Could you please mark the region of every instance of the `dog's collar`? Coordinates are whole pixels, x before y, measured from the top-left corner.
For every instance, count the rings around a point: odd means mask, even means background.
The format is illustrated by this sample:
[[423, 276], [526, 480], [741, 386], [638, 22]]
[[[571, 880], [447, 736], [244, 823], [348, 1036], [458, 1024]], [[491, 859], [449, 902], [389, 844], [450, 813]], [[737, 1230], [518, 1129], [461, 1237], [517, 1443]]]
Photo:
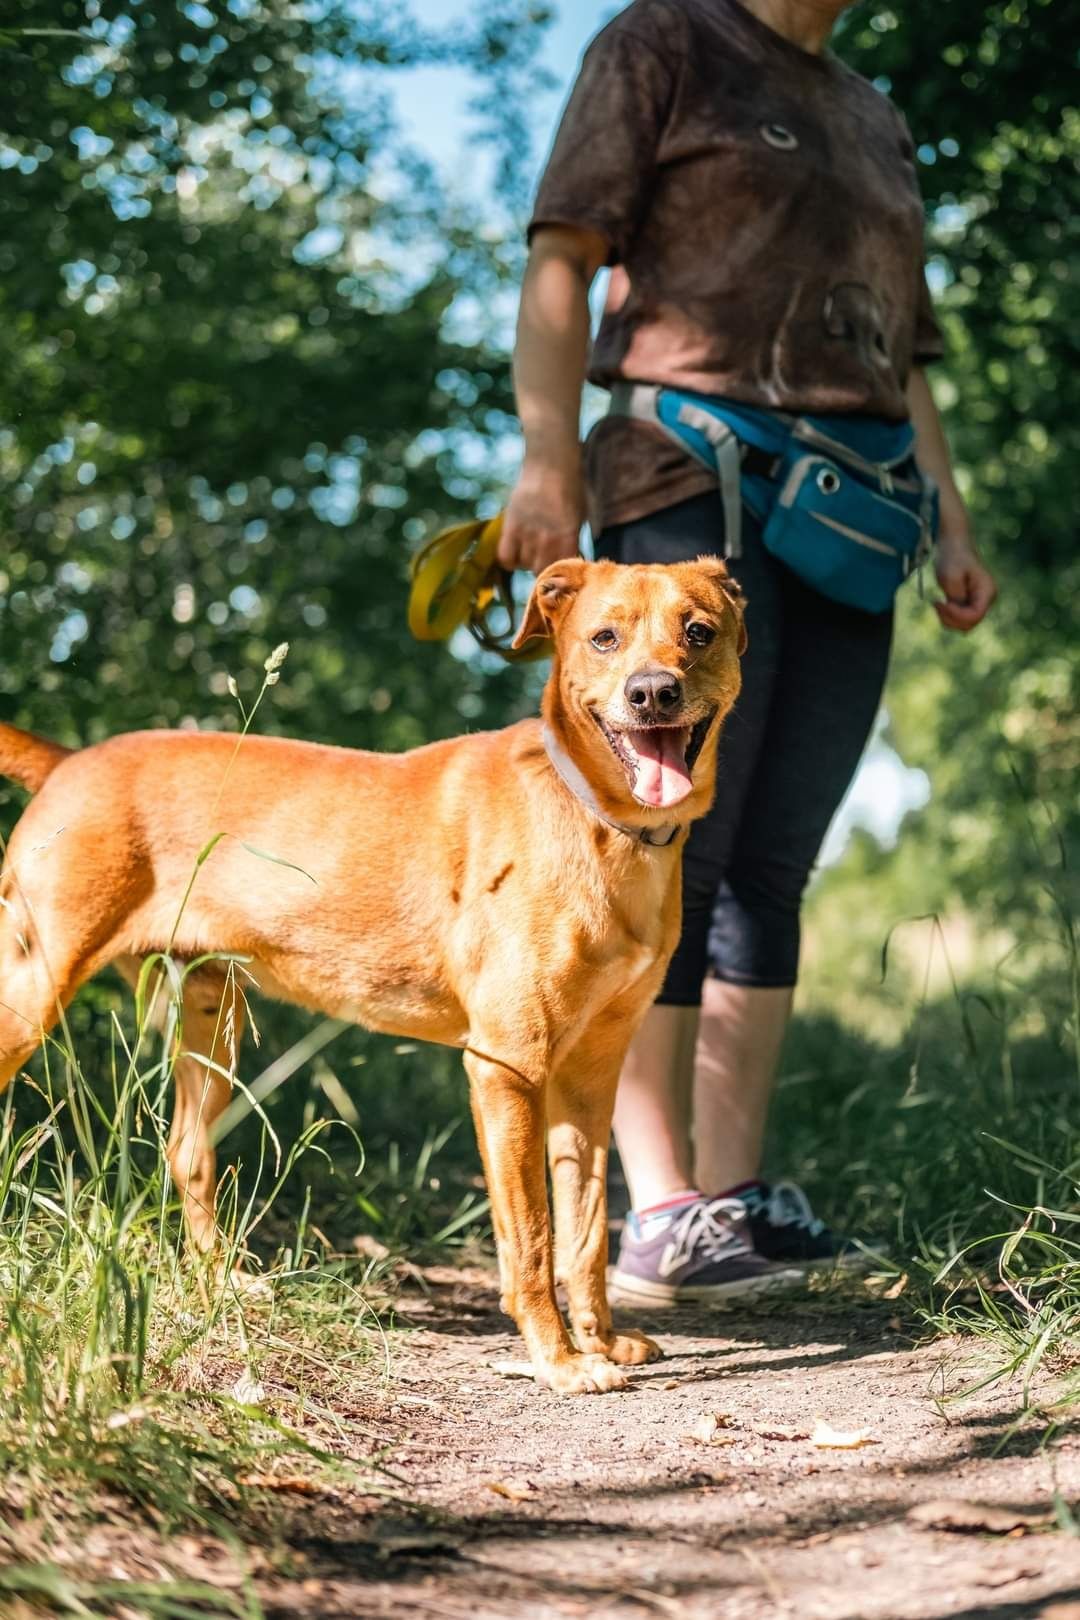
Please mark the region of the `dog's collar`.
[[561, 747], [550, 728], [544, 723], [542, 730], [543, 744], [550, 762], [564, 784], [598, 819], [637, 842], [648, 847], [668, 847], [681, 829], [677, 822], [657, 827], [634, 827], [610, 818], [600, 807], [595, 794], [583, 774]]

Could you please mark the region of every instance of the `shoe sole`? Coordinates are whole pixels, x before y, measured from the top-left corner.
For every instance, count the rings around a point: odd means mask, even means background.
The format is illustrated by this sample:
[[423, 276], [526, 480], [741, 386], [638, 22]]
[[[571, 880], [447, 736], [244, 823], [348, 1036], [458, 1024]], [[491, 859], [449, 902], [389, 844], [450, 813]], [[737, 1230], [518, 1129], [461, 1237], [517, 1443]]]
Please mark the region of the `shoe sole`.
[[612, 1302], [633, 1305], [669, 1306], [684, 1303], [703, 1303], [750, 1296], [799, 1285], [802, 1278], [799, 1272], [787, 1269], [779, 1269], [765, 1274], [735, 1279], [729, 1282], [704, 1285], [678, 1285], [655, 1282], [614, 1272], [609, 1280], [609, 1294]]

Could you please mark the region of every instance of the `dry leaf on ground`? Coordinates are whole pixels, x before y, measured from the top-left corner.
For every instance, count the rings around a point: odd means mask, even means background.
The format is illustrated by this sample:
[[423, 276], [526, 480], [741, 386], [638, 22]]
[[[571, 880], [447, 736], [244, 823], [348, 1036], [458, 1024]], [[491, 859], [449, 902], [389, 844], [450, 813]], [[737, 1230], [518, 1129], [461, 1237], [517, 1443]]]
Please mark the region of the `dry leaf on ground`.
[[316, 1495], [321, 1493], [324, 1487], [314, 1480], [302, 1475], [274, 1474], [254, 1472], [240, 1476], [238, 1483], [246, 1487], [308, 1495]]
[[879, 1443], [867, 1429], [849, 1430], [838, 1430], [821, 1418], [815, 1418], [813, 1430], [810, 1435], [811, 1443], [818, 1448], [852, 1450]]
[[973, 1534], [1011, 1535], [1018, 1532], [1022, 1534], [1050, 1526], [1054, 1521], [1054, 1514], [973, 1502], [955, 1498], [940, 1498], [916, 1505], [907, 1514], [908, 1521], [922, 1528]]
[[249, 1374], [242, 1374], [233, 1385], [230, 1391], [231, 1398], [239, 1404], [247, 1406], [261, 1406], [266, 1398], [266, 1391], [264, 1385]]
[[733, 1426], [734, 1420], [730, 1413], [714, 1412], [701, 1415], [684, 1439], [703, 1444], [711, 1443], [725, 1445], [734, 1444], [734, 1436], [720, 1432]]
[[390, 1257], [390, 1249], [370, 1233], [359, 1233], [352, 1238], [352, 1245], [355, 1252], [364, 1257], [375, 1260], [384, 1260]]
[[769, 1424], [754, 1427], [753, 1432], [757, 1437], [768, 1440], [787, 1441], [802, 1441], [810, 1438], [810, 1431], [802, 1427], [780, 1424]]
[[125, 1410], [115, 1411], [111, 1413], [106, 1421], [106, 1428], [110, 1430], [118, 1430], [143, 1420], [147, 1416], [145, 1407], [136, 1405]]
[[535, 1487], [528, 1482], [520, 1483], [493, 1480], [485, 1483], [487, 1489], [513, 1502], [521, 1502], [531, 1499], [535, 1494]]

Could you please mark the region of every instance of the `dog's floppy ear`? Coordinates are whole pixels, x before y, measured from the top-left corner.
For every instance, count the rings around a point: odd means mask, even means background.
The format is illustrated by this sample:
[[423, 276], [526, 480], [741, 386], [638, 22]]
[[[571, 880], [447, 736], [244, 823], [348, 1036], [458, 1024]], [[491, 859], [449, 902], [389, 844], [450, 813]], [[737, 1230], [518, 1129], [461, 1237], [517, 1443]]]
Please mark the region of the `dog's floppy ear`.
[[511, 644], [515, 650], [532, 638], [549, 636], [583, 584], [585, 571], [589, 565], [584, 558], [578, 556], [565, 559], [550, 565], [537, 577], [526, 608], [524, 618]]
[[745, 625], [745, 598], [738, 582], [730, 573], [723, 559], [714, 555], [702, 555], [695, 560], [695, 565], [711, 578], [736, 616], [738, 627], [737, 655], [741, 656], [748, 647], [748, 636]]

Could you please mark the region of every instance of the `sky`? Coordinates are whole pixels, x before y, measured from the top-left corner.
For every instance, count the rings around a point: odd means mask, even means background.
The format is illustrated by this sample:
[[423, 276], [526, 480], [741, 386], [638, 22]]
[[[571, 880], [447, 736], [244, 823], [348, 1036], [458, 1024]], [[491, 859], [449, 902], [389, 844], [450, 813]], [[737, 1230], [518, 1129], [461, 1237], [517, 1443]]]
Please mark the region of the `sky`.
[[[452, 190], [459, 184], [461, 175], [471, 173], [472, 165], [463, 162], [470, 124], [465, 105], [476, 84], [465, 73], [442, 69], [428, 69], [397, 75], [396, 105], [402, 127], [435, 161]], [[549, 145], [562, 104], [585, 46], [602, 24], [619, 8], [618, 0], [563, 0], [554, 22], [547, 29], [541, 57], [544, 66], [558, 79], [559, 88], [539, 98], [534, 110], [534, 164], [539, 166]], [[466, 0], [414, 0], [413, 12], [425, 27], [442, 28], [469, 14]]]
[[[474, 204], [483, 186], [486, 167], [469, 148], [470, 118], [466, 106], [477, 85], [466, 73], [445, 69], [424, 69], [395, 75], [393, 98], [401, 129], [437, 167], [450, 194], [463, 189]], [[929, 782], [923, 771], [909, 769], [884, 739], [882, 715], [855, 780], [832, 825], [822, 853], [822, 866], [838, 860], [855, 826], [864, 827], [885, 844], [893, 843], [903, 814], [928, 802]], [[594, 33], [619, 8], [618, 0], [564, 0], [548, 32], [541, 60], [558, 81], [558, 88], [538, 98], [532, 111], [534, 169], [538, 172], [549, 147], [560, 112], [582, 52]], [[466, 0], [414, 0], [414, 14], [428, 27], [444, 27], [469, 14]]]

